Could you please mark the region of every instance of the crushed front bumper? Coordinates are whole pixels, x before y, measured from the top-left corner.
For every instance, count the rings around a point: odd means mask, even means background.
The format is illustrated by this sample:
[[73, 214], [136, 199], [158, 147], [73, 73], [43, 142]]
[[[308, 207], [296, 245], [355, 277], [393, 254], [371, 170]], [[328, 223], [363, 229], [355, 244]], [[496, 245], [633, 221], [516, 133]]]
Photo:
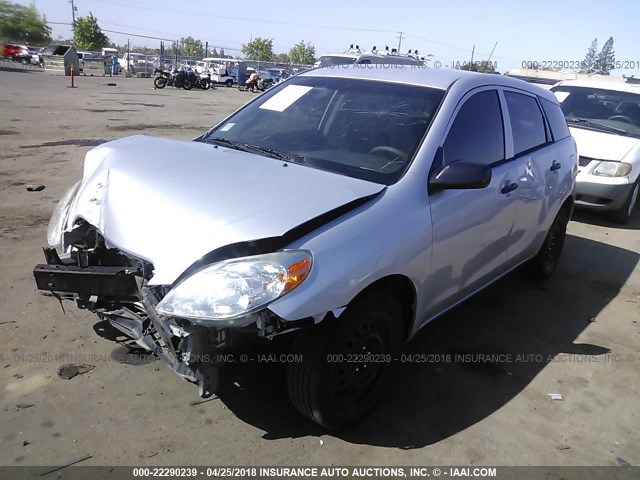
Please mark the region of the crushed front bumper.
[[[74, 300], [79, 308], [85, 308], [97, 314], [100, 319], [107, 321], [120, 332], [167, 363], [180, 378], [199, 384], [199, 394], [205, 398], [211, 396], [219, 387], [222, 352], [230, 346], [230, 335], [226, 329], [201, 326], [160, 315], [155, 308], [159, 300], [157, 292], [145, 285], [145, 281], [138, 270], [119, 266], [81, 266], [60, 263], [54, 264], [38, 264], [33, 271], [37, 288], [54, 296], [60, 300]], [[51, 259], [51, 253], [45, 253]]]
[[[33, 272], [37, 287], [40, 291], [54, 296], [59, 300], [72, 300], [80, 308], [90, 310], [124, 335], [160, 358], [182, 379], [198, 384], [200, 396], [207, 398], [219, 390], [228, 357], [226, 353], [256, 337], [271, 338], [277, 335], [313, 325], [315, 319], [309, 318], [291, 322], [284, 321], [268, 310], [253, 313], [246, 317], [245, 327], [236, 327], [195, 324], [187, 320], [163, 315], [156, 310], [157, 305], [165, 293], [163, 287], [148, 287], [145, 271], [152, 270], [152, 266], [141, 264], [118, 253], [111, 253], [109, 257], [103, 252], [99, 255], [93, 251], [88, 257], [78, 254], [73, 258], [66, 256], [62, 260], [54, 249], [45, 249], [45, 257], [48, 263], [36, 265]], [[95, 265], [97, 259], [104, 260], [117, 259], [123, 266]]]

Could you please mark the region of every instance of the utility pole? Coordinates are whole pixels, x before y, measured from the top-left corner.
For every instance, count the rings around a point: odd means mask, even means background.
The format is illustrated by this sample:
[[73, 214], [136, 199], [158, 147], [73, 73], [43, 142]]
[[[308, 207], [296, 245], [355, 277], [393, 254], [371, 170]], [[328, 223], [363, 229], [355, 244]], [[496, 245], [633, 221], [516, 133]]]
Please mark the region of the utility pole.
[[403, 34], [403, 32], [399, 32], [398, 31], [399, 35], [397, 38], [399, 39], [398, 46], [398, 54], [402, 53], [401, 52], [401, 44], [404, 37]]
[[[494, 45], [494, 46], [487, 61], [488, 64], [491, 61], [492, 56], [494, 52], [498, 42], [497, 41]], [[488, 66], [490, 65], [486, 65]]]
[[471, 59], [469, 69], [471, 69], [473, 65], [473, 61], [475, 49], [475, 45], [474, 43], [471, 55]]
[[74, 2], [74, 0], [70, 0], [70, 1], [72, 8], [72, 25], [74, 25], [76, 20], [75, 17], [75, 12], [77, 11], [77, 7], [75, 7]]

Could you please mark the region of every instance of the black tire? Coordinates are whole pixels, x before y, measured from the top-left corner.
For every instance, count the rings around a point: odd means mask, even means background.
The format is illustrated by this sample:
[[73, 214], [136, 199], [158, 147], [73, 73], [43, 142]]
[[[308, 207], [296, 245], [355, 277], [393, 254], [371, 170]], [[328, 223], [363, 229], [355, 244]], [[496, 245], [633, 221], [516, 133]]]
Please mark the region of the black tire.
[[205, 78], [200, 81], [200, 88], [203, 90], [207, 90], [211, 87], [211, 83], [210, 80]]
[[540, 280], [544, 280], [550, 277], [555, 271], [561, 255], [566, 236], [566, 228], [569, 221], [570, 211], [566, 208], [562, 208], [554, 220], [549, 230], [541, 248], [537, 255], [525, 265], [525, 271], [528, 276], [534, 279]]
[[618, 209], [614, 211], [610, 212], [609, 217], [614, 221], [618, 223], [624, 224], [628, 222], [637, 204], [640, 190], [640, 177], [633, 186], [628, 195], [623, 205]]
[[182, 87], [182, 88], [186, 90], [190, 90], [193, 88], [194, 84], [194, 83], [190, 78], [186, 78], [183, 80]]
[[[362, 297], [349, 306], [340, 318], [328, 320], [317, 327], [300, 332], [293, 341], [292, 353], [301, 355], [302, 361], [288, 363], [287, 368], [287, 383], [290, 399], [298, 411], [308, 418], [327, 429], [341, 430], [364, 418], [381, 401], [392, 378], [395, 365], [394, 359], [399, 355], [403, 342], [404, 320], [402, 307], [394, 297], [382, 291], [376, 291]], [[355, 362], [351, 361], [363, 355], [373, 361]]]
[[233, 85], [233, 80], [231, 79], [227, 79], [224, 84], [225, 84], [226, 87], [232, 87]]
[[163, 89], [166, 85], [167, 83], [167, 79], [164, 77], [156, 77], [154, 80], [154, 84], [155, 88], [159, 89]]

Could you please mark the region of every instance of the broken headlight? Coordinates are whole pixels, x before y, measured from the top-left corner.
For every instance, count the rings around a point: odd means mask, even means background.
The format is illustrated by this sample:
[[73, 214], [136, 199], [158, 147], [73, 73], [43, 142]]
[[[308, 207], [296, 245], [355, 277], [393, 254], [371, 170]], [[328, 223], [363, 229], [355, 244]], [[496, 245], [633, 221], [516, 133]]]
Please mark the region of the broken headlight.
[[66, 222], [70, 206], [80, 185], [80, 182], [78, 182], [68, 190], [58, 203], [53, 213], [48, 226], [47, 239], [50, 246], [58, 248], [62, 248], [62, 235]]
[[293, 250], [276, 253], [228, 260], [210, 265], [189, 276], [170, 291], [157, 306], [157, 311], [166, 315], [195, 320], [225, 320], [237, 318], [260, 309], [293, 289], [307, 278], [312, 266], [312, 257], [310, 252], [305, 250]]

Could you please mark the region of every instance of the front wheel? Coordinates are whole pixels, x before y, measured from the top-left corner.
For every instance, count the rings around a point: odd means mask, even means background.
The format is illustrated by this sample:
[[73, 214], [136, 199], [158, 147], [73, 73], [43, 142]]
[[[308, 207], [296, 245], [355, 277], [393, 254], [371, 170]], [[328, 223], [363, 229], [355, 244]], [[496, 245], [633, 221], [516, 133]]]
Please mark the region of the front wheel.
[[634, 210], [637, 203], [640, 190], [640, 177], [634, 185], [629, 193], [626, 200], [620, 208], [610, 213], [610, 218], [616, 222], [623, 224], [628, 222]]
[[381, 400], [393, 377], [394, 363], [402, 348], [404, 319], [402, 307], [394, 297], [382, 291], [377, 291], [364, 296], [348, 307], [344, 314], [337, 319], [328, 320], [317, 327], [299, 333], [293, 342], [292, 353], [300, 355], [301, 361], [289, 363], [287, 367], [287, 383], [290, 399], [300, 413], [323, 427], [334, 430], [340, 430], [364, 418]]
[[566, 236], [566, 228], [569, 221], [569, 210], [563, 207], [554, 220], [549, 230], [542, 246], [536, 256], [525, 265], [525, 271], [530, 277], [540, 280], [544, 280], [550, 277], [554, 272], [558, 264], [563, 248]]
[[166, 86], [167, 82], [167, 79], [164, 77], [156, 77], [154, 80], [154, 86], [158, 89], [162, 89]]
[[224, 84], [225, 84], [226, 87], [232, 87], [233, 85], [233, 80], [229, 79], [227, 79]]
[[209, 79], [204, 79], [200, 81], [200, 88], [203, 90], [207, 90], [211, 87], [211, 83]]

